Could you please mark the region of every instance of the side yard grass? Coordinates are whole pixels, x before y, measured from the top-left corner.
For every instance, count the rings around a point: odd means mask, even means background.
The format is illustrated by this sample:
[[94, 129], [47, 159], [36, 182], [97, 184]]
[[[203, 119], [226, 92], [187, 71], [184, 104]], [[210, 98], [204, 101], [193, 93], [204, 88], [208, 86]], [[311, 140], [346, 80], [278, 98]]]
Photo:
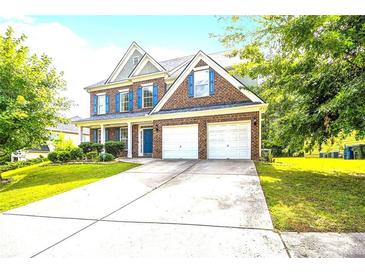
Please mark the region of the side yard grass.
[[61, 164], [57, 165], [43, 164], [38, 164], [5, 172], [1, 175], [5, 178], [11, 178], [11, 184], [0, 185], [0, 212], [3, 212], [39, 200], [82, 186], [116, 174], [138, 166], [138, 164], [130, 163], [121, 163], [101, 164]]
[[304, 232], [311, 231], [326, 232], [330, 231], [337, 232], [365, 232], [365, 160], [324, 159], [320, 158], [276, 158], [274, 163], [255, 163], [275, 228], [282, 231], [291, 231]]

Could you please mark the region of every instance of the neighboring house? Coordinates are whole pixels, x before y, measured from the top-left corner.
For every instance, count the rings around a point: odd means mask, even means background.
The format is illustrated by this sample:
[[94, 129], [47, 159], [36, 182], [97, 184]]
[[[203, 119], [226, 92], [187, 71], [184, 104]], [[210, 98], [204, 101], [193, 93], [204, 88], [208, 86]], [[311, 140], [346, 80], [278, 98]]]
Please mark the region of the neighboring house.
[[[47, 157], [48, 153], [54, 150], [54, 146], [52, 141], [58, 138], [62, 134], [65, 140], [71, 140], [74, 145], [79, 145], [80, 141], [79, 129], [72, 123], [66, 124], [59, 123], [57, 127], [53, 128], [49, 128], [50, 134], [50, 139], [47, 144], [43, 145], [38, 148], [35, 148], [27, 150], [19, 150], [11, 155], [11, 161], [26, 160], [37, 158], [41, 156]], [[90, 130], [84, 127], [82, 134], [82, 141], [85, 142], [90, 141]], [[81, 118], [77, 116], [70, 118], [71, 122], [72, 122]]]
[[195, 55], [158, 62], [137, 44], [133, 42], [108, 78], [85, 88], [90, 95], [90, 117], [74, 122], [80, 128], [86, 127], [91, 129], [90, 136], [92, 142], [103, 143], [108, 140], [120, 140], [126, 143], [128, 157], [151, 157], [167, 159], [259, 159], [261, 147], [261, 114], [267, 109], [267, 104], [255, 94], [247, 89], [243, 82], [250, 79], [241, 79], [231, 76], [227, 71], [233, 64], [238, 62], [237, 58], [228, 58], [222, 52], [208, 55], [200, 51]]

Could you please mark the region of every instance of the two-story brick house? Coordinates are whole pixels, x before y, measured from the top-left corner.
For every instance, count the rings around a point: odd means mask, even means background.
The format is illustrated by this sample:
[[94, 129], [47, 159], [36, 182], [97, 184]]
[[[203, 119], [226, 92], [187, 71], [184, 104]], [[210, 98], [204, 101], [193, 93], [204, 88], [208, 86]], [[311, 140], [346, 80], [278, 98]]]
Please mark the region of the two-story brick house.
[[126, 143], [126, 156], [131, 157], [151, 157], [167, 159], [258, 159], [260, 155], [261, 141], [261, 114], [266, 110], [267, 106], [259, 97], [247, 89], [243, 83], [237, 78], [230, 75], [227, 70], [232, 64], [231, 59], [221, 54], [207, 55], [201, 51], [194, 55], [158, 62], [137, 44], [133, 42], [112, 73], [107, 79], [85, 88], [90, 95], [90, 117], [75, 122], [80, 129], [84, 127], [90, 128], [90, 141], [103, 143], [108, 140], [120, 140]]

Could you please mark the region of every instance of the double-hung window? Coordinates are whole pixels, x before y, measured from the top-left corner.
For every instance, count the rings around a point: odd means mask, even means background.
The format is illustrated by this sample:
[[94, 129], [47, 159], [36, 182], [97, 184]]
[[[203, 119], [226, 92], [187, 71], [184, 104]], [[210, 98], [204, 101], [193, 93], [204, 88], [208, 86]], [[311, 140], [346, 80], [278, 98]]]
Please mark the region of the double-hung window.
[[209, 96], [209, 70], [208, 69], [206, 70], [195, 71], [194, 73], [194, 97], [200, 97]]
[[144, 108], [148, 108], [153, 106], [153, 86], [151, 85], [152, 86], [147, 86], [143, 87], [142, 92], [142, 97], [143, 95], [142, 101], [143, 103], [142, 107]]
[[120, 95], [120, 111], [123, 112], [128, 111], [129, 109], [129, 93], [127, 92], [121, 92]]
[[101, 143], [101, 129], [98, 129], [97, 132], [97, 142], [100, 143]]
[[127, 150], [128, 146], [128, 128], [120, 128], [120, 141], [124, 143], [125, 147], [125, 150]]
[[105, 114], [106, 112], [106, 96], [104, 95], [98, 95], [98, 114]]

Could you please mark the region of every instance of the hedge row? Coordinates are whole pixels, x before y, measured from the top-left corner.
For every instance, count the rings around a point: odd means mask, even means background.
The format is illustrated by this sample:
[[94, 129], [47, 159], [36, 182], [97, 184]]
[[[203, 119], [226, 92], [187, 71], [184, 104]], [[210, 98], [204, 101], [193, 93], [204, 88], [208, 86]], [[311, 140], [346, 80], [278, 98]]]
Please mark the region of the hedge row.
[[0, 166], [0, 172], [3, 172], [19, 168], [43, 162], [47, 160], [46, 158], [40, 157], [38, 158], [32, 159], [24, 161], [10, 162], [9, 162], [4, 165]]
[[84, 142], [79, 145], [79, 149], [80, 147], [82, 149], [84, 154], [94, 151], [101, 153], [103, 149], [104, 146], [105, 148], [105, 152], [108, 153], [112, 154], [114, 157], [118, 157], [125, 147], [125, 145], [123, 142], [113, 141], [107, 141], [103, 147], [103, 145], [98, 143]]

